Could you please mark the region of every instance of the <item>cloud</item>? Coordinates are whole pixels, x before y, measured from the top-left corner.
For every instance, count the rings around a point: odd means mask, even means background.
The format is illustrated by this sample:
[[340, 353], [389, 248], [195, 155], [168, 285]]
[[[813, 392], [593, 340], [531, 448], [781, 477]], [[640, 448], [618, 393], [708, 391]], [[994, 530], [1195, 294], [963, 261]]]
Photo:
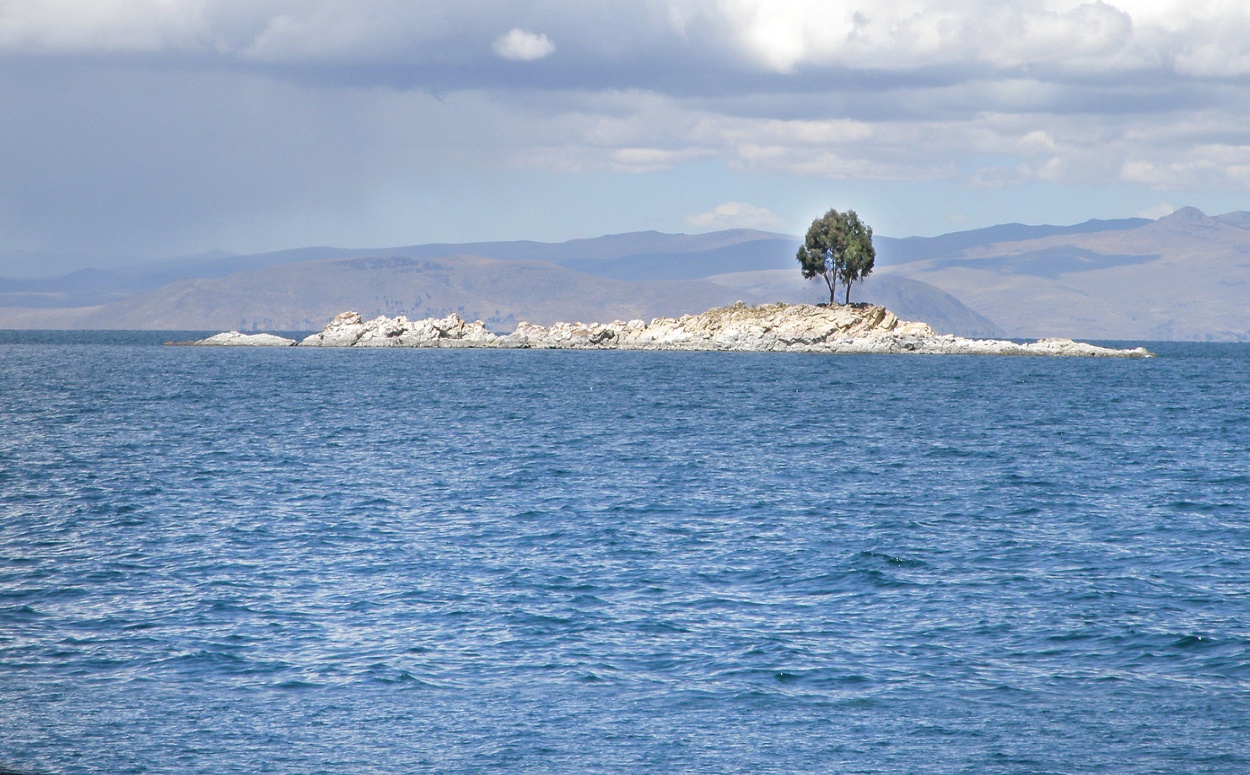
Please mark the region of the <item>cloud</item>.
[[17, 0], [0, 0], [0, 50], [12, 52], [159, 52], [203, 45], [206, 41], [209, 22], [201, 12], [201, 4], [196, 2], [148, 0], [43, 0], [37, 4]]
[[719, 7], [726, 33], [756, 62], [773, 71], [787, 73], [802, 67], [836, 65], [894, 70], [926, 65], [983, 63], [1008, 67], [1039, 61], [1064, 62], [1076, 57], [1113, 55], [1126, 45], [1131, 29], [1131, 17], [1106, 3], [1089, 3], [1061, 11], [1048, 9], [1046, 3], [980, 2], [944, 3], [881, 2], [866, 10], [850, 2], [812, 2], [808, 0], [738, 0]]
[[[393, 225], [420, 221], [395, 201], [471, 209], [483, 190], [524, 203], [591, 183], [641, 189], [658, 179], [673, 191], [709, 178], [725, 184], [686, 199], [711, 204], [729, 195], [789, 213], [781, 199], [893, 185], [929, 186], [928, 191], [1009, 192], [1102, 185], [1139, 191], [1128, 210], [1202, 189], [1244, 191], [1250, 184], [1250, 6], [1222, 0], [661, 0], [639, 3], [466, 0], [0, 0], [0, 199], [0, 250], [9, 244], [136, 245], [136, 249], [273, 244], [286, 232], [342, 243], [330, 222]], [[736, 212], [713, 209], [690, 218], [764, 218], [739, 201]], [[663, 208], [678, 225], [686, 204]]]
[[500, 57], [504, 59], [518, 61], [533, 61], [545, 58], [555, 52], [555, 47], [545, 34], [538, 34], [516, 29], [512, 30], [496, 39], [492, 47], [493, 51]]
[[1171, 214], [1176, 211], [1176, 207], [1170, 203], [1165, 202], [1140, 210], [1135, 213], [1135, 217], [1147, 218], [1155, 220]]
[[[857, 0], [670, 0], [666, 2], [595, 4], [555, 1], [523, 7], [507, 0], [427, 0], [419, 4], [394, 0], [89, 0], [0, 0], [0, 51], [97, 55], [102, 53], [197, 54], [206, 64], [279, 63], [317, 66], [383, 63], [395, 68], [417, 68], [441, 62], [466, 66], [465, 79], [489, 84], [499, 74], [473, 59], [472, 52], [490, 50], [502, 59], [530, 61], [551, 55], [555, 38], [577, 64], [563, 74], [570, 79], [624, 79], [614, 85], [647, 88], [715, 83], [746, 88], [771, 75], [803, 76], [822, 71], [907, 73], [932, 76], [934, 68], [975, 78], [1022, 69], [1060, 79], [1084, 79], [1096, 74], [1168, 72], [1184, 76], [1226, 76], [1250, 73], [1250, 53], [1244, 43], [1250, 33], [1250, 8], [1219, 0], [1093, 0], [880, 0], [868, 6]], [[481, 18], [498, 19], [511, 30], [500, 36], [482, 29]], [[416, 82], [438, 74], [436, 67], [409, 74]], [[386, 68], [373, 71], [375, 78], [387, 76]]]
[[1141, 158], [1135, 155], [1126, 159], [1120, 168], [1120, 177], [1123, 181], [1149, 187], [1156, 190], [1197, 189], [1229, 186], [1250, 187], [1250, 144], [1235, 145], [1215, 143], [1182, 148], [1165, 148], [1156, 150], [1155, 158]]
[[744, 228], [761, 229], [774, 228], [782, 225], [782, 220], [768, 209], [741, 202], [725, 202], [706, 212], [687, 216], [684, 221], [691, 227], [709, 230], [716, 230], [734, 228]]

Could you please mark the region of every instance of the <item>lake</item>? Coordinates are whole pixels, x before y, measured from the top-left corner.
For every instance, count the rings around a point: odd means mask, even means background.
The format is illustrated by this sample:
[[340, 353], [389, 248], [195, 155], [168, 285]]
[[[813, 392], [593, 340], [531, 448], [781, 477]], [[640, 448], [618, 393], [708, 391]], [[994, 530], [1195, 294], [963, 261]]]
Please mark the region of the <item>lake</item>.
[[1144, 343], [1161, 357], [1145, 360], [725, 353], [169, 348], [159, 342], [190, 335], [98, 332], [2, 332], [0, 353], [0, 766], [31, 773], [768, 772], [1250, 772], [1250, 344]]

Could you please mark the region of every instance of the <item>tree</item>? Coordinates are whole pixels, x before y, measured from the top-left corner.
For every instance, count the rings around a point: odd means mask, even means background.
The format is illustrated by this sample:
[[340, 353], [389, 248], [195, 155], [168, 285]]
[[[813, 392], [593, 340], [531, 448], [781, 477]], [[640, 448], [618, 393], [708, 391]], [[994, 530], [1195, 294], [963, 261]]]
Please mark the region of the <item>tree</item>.
[[830, 291], [830, 304], [836, 304], [835, 291], [837, 283], [841, 281], [845, 287], [846, 303], [850, 304], [850, 290], [852, 283], [870, 276], [875, 260], [875, 251], [872, 244], [872, 229], [861, 222], [857, 214], [852, 209], [842, 213], [833, 208], [811, 224], [803, 244], [796, 256], [805, 279], [813, 279], [818, 276], [824, 279]]

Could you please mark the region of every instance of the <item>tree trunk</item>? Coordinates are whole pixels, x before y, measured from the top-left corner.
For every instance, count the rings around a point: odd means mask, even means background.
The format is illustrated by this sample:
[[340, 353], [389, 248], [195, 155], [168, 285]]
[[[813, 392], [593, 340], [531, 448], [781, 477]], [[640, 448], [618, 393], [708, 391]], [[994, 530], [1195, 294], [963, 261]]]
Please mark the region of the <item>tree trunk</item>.
[[836, 290], [836, 283], [831, 279], [827, 273], [823, 275], [830, 292], [830, 300], [829, 302], [830, 306], [836, 305], [836, 298], [835, 294]]
[[846, 301], [846, 305], [850, 305], [850, 298], [851, 280], [844, 280]]

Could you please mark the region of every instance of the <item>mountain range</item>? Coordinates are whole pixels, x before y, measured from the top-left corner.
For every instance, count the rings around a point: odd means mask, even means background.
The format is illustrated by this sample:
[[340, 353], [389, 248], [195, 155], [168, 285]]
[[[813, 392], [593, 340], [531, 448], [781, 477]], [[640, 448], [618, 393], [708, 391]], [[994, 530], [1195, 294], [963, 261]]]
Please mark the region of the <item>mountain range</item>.
[[[561, 320], [608, 320], [680, 315], [734, 302], [827, 302], [824, 283], [802, 280], [794, 257], [800, 237], [752, 230], [730, 230], [694, 235], [641, 232], [554, 243], [520, 241], [420, 245], [374, 249], [314, 247], [249, 255], [208, 254], [134, 265], [123, 269], [84, 269], [54, 278], [0, 280], [0, 327], [315, 331], [346, 308], [366, 315], [442, 316], [454, 311], [505, 332], [523, 320], [544, 325]], [[1160, 219], [1095, 220], [1072, 226], [1003, 225], [930, 237], [876, 238], [876, 271], [865, 283], [854, 285], [852, 300], [881, 303], [905, 319], [924, 320], [940, 331], [971, 336], [1250, 340], [1250, 212], [1209, 217], [1190, 207]]]

